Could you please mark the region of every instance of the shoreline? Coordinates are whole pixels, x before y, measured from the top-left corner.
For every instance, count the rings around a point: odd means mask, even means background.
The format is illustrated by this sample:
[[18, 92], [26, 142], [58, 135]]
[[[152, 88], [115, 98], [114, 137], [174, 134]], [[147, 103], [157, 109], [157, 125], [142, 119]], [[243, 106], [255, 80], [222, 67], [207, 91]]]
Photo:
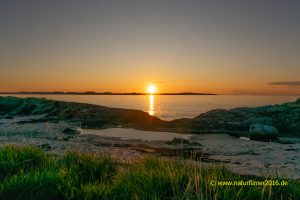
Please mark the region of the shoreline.
[[[22, 116], [42, 114], [46, 115], [43, 120], [47, 121], [58, 120], [73, 120], [81, 123], [83, 128], [91, 128], [95, 129], [119, 127], [132, 128], [142, 130], [164, 131], [180, 133], [192, 133], [199, 134], [213, 132], [228, 133], [230, 132], [239, 136], [242, 136], [249, 131], [249, 127], [253, 124], [262, 124], [274, 127], [279, 130], [280, 136], [284, 136], [285, 134], [299, 136], [300, 132], [300, 126], [298, 123], [300, 119], [300, 99], [293, 102], [256, 107], [240, 107], [227, 110], [225, 109], [215, 109], [201, 114], [193, 118], [182, 118], [166, 121], [139, 110], [119, 108], [112, 108], [104, 106], [82, 103], [68, 102], [30, 97], [25, 98], [13, 97], [0, 97], [0, 106], [4, 107], [0, 110], [0, 117], [5, 118], [10, 118], [16, 116]], [[7, 105], [11, 108], [6, 109]]]
[[[300, 179], [299, 169], [300, 163], [300, 139], [296, 133], [294, 138], [290, 138], [288, 134], [280, 133], [278, 140], [271, 139], [263, 141], [238, 139], [241, 137], [247, 137], [248, 131], [233, 136], [234, 131], [226, 128], [226, 123], [222, 122], [226, 117], [231, 121], [233, 116], [240, 116], [242, 112], [244, 117], [249, 117], [244, 113], [249, 113], [251, 124], [253, 119], [253, 111], [267, 113], [273, 111], [278, 113], [274, 116], [281, 116], [280, 111], [284, 117], [288, 115], [294, 116], [294, 111], [298, 112], [299, 101], [273, 106], [254, 108], [240, 108], [229, 110], [215, 110], [200, 115], [193, 119], [180, 119], [167, 122], [137, 110], [119, 109], [80, 103], [74, 103], [32, 98], [0, 97], [0, 110], [2, 114], [0, 118], [0, 147], [6, 144], [29, 145], [38, 146], [50, 153], [61, 154], [66, 151], [74, 149], [84, 152], [106, 152], [122, 162], [131, 162], [149, 155], [156, 155], [170, 158], [182, 156], [183, 151], [187, 158], [196, 153], [199, 160], [205, 163], [223, 163], [236, 173], [247, 175], [258, 175], [262, 172], [266, 173], [271, 172], [283, 175], [287, 174], [289, 178]], [[166, 131], [166, 134], [177, 133], [173, 136], [168, 136], [166, 140], [144, 141], [140, 138], [108, 137], [123, 131], [127, 134], [138, 135], [148, 134], [149, 138], [156, 134], [162, 134], [161, 131]], [[79, 129], [93, 132], [112, 131], [101, 135], [93, 134], [82, 134]], [[180, 133], [193, 133], [192, 137], [179, 139]], [[211, 124], [207, 126], [198, 126], [205, 121]], [[222, 127], [223, 132], [215, 135], [213, 130], [220, 131]], [[207, 130], [200, 127], [209, 127], [213, 124], [212, 128]], [[281, 111], [286, 108], [288, 112]], [[199, 123], [196, 127], [194, 123]], [[184, 134], [181, 136], [189, 136]]]

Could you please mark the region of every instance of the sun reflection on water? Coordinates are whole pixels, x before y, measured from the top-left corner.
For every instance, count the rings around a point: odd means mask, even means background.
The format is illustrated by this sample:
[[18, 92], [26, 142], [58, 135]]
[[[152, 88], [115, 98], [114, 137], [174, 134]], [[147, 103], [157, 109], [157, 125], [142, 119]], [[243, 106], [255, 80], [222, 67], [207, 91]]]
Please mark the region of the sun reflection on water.
[[154, 95], [149, 95], [149, 113], [148, 111], [149, 115], [150, 115], [154, 116], [155, 112], [154, 111]]

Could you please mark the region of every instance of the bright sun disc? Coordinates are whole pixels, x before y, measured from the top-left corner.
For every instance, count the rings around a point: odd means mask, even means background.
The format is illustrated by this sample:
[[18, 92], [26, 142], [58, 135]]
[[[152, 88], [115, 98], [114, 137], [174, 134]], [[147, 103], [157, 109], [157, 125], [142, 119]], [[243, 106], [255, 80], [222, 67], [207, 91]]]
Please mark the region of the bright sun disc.
[[156, 91], [156, 87], [152, 85], [148, 86], [148, 90], [147, 88], [148, 93], [155, 93]]

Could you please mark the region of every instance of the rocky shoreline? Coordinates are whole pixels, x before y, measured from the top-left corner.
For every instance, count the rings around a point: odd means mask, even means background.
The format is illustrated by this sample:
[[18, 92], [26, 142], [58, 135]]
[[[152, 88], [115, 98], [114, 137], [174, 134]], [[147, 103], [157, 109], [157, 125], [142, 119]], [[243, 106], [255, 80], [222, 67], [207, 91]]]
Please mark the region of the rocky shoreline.
[[27, 123], [66, 121], [79, 124], [83, 128], [98, 129], [119, 127], [132, 128], [140, 130], [163, 131], [167, 131], [179, 133], [191, 133], [195, 134], [208, 133], [226, 133], [239, 136], [249, 136], [251, 133], [250, 127], [253, 126], [258, 132], [271, 133], [277, 133], [281, 136], [291, 136], [300, 137], [300, 98], [294, 102], [286, 103], [279, 105], [272, 105], [253, 108], [237, 108], [228, 110], [218, 109], [209, 111], [191, 119], [186, 118], [169, 121], [165, 121], [150, 115], [142, 111], [136, 110], [113, 108], [88, 104], [57, 101], [44, 99], [32, 98], [0, 97], [0, 117], [8, 119], [15, 117], [34, 115], [44, 115], [44, 117], [37, 120], [31, 120]]
[[[265, 175], [269, 173], [275, 173], [295, 179], [300, 179], [300, 159], [299, 155], [300, 147], [300, 100], [280, 105], [268, 106], [253, 108], [239, 108], [228, 110], [215, 110], [204, 113], [192, 119], [179, 119], [171, 121], [163, 121], [144, 112], [136, 110], [120, 109], [86, 104], [55, 101], [45, 99], [6, 97], [0, 97], [0, 147], [7, 144], [30, 145], [38, 146], [51, 153], [60, 154], [67, 150], [74, 149], [87, 152], [106, 152], [122, 162], [130, 162], [149, 154], [164, 156], [169, 158], [184, 157], [201, 161], [205, 163], [223, 163], [237, 173], [251, 175]], [[149, 134], [158, 134], [163, 131], [168, 132], [192, 134], [191, 140], [175, 139], [168, 141], [146, 141], [139, 139], [127, 139], [89, 134], [83, 134], [78, 130], [82, 129], [105, 130], [110, 128], [127, 128], [150, 131]], [[250, 135], [258, 132], [267, 135], [267, 139], [262, 137], [262, 141], [249, 140]], [[277, 139], [272, 138], [275, 132]], [[243, 140], [238, 138], [247, 138]]]

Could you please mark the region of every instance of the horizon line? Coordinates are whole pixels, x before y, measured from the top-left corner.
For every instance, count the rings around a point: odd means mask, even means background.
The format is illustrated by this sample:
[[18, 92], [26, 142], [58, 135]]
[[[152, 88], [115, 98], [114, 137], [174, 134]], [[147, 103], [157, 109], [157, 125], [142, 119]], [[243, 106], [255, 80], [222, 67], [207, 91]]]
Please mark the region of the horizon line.
[[80, 92], [65, 92], [61, 91], [47, 92], [27, 92], [24, 91], [20, 92], [0, 92], [0, 94], [45, 94], [64, 95], [219, 95], [215, 93], [208, 93], [190, 92], [183, 92], [159, 93], [150, 93], [144, 92], [146, 93], [138, 92], [96, 92], [92, 91]]

